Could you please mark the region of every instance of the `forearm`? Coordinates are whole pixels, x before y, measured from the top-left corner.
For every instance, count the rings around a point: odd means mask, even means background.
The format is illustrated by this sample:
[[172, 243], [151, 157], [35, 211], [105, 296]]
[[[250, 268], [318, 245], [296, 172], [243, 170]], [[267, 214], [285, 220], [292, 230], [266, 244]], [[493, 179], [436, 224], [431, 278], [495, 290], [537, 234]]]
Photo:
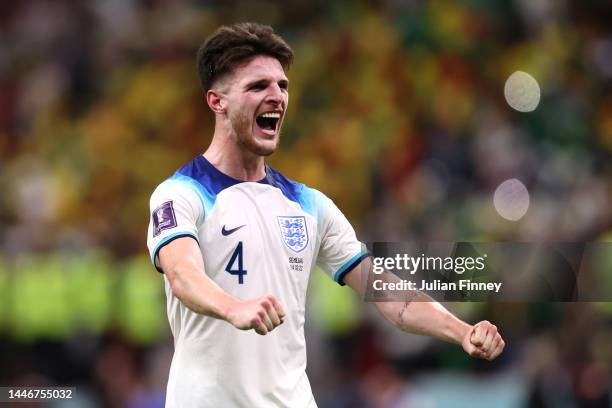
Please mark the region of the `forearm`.
[[411, 333], [431, 336], [446, 341], [460, 344], [465, 336], [471, 328], [471, 326], [459, 319], [451, 313], [440, 304], [421, 292], [412, 292], [407, 294], [407, 300], [404, 302], [377, 302], [376, 306], [380, 313], [388, 320], [402, 330]]
[[213, 281], [194, 263], [185, 260], [176, 263], [167, 274], [174, 295], [188, 308], [197, 313], [224, 320], [228, 320], [228, 310], [238, 301], [234, 297], [230, 295], [221, 288]]
[[185, 306], [197, 313], [221, 319], [228, 320], [228, 310], [239, 301], [227, 293], [206, 275], [200, 250], [195, 240], [186, 237], [177, 239], [161, 249], [159, 255], [159, 260], [161, 268], [164, 272], [172, 290], [173, 295], [179, 299]]
[[[407, 332], [431, 336], [450, 342], [461, 343], [472, 326], [460, 320], [438, 303], [421, 291], [410, 290], [405, 292], [405, 301], [389, 301], [377, 302], [375, 305], [382, 315], [400, 329]], [[362, 296], [365, 296], [367, 276], [365, 280], [363, 271], [372, 271], [371, 261], [367, 258], [356, 270], [346, 275], [344, 281]], [[381, 279], [387, 282], [398, 282], [399, 278], [390, 273], [377, 274], [377, 279]]]
[[[375, 304], [380, 313], [397, 327], [406, 332], [430, 336], [442, 340], [459, 344], [471, 356], [491, 360], [497, 357], [503, 350], [505, 343], [494, 325], [487, 321], [482, 321], [472, 326], [462, 321], [424, 293], [414, 290], [407, 290], [403, 301], [380, 301]], [[367, 277], [372, 270], [371, 263], [367, 258], [356, 268], [344, 277], [344, 282], [352, 288], [361, 296], [365, 297]], [[377, 274], [377, 279], [382, 279], [388, 282], [396, 282], [400, 279], [389, 273]], [[370, 272], [364, 275], [363, 271]]]
[[174, 296], [178, 298], [184, 305], [196, 313], [224, 320], [241, 330], [253, 330], [260, 335], [264, 335], [283, 323], [285, 313], [283, 307], [275, 296], [268, 294], [255, 299], [247, 300], [240, 300], [232, 296], [215, 283], [206, 273], [201, 253], [196, 241], [188, 237], [182, 237], [171, 242], [160, 250], [158, 259], [161, 267], [167, 278]]

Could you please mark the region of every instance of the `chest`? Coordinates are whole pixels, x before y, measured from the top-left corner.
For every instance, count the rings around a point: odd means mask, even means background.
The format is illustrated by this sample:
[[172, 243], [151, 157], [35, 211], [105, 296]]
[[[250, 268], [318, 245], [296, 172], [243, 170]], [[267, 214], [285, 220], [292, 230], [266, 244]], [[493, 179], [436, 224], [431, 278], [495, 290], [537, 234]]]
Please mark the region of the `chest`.
[[236, 294], [242, 293], [246, 296], [256, 296], [271, 288], [300, 292], [306, 292], [308, 278], [318, 251], [318, 237], [317, 224], [314, 217], [302, 210], [299, 204], [286, 198], [278, 189], [257, 186], [253, 188], [235, 188], [224, 191], [218, 195], [213, 209], [207, 214], [199, 232], [199, 237], [207, 273], [226, 290]]

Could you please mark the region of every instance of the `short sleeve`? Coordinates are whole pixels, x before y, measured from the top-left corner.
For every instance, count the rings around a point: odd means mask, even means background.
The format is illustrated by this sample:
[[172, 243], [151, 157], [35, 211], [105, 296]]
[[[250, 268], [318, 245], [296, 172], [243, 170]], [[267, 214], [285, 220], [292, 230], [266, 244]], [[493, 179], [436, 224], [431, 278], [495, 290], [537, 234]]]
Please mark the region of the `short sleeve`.
[[330, 199], [321, 193], [317, 192], [317, 209], [318, 225], [321, 236], [321, 242], [317, 261], [317, 265], [322, 269], [335, 281], [344, 286], [343, 277], [353, 269], [365, 258], [370, 255], [364, 246], [357, 238], [354, 230], [344, 215]]
[[198, 241], [198, 227], [204, 220], [204, 208], [200, 197], [190, 184], [180, 180], [170, 179], [160, 184], [153, 193], [150, 199], [150, 215], [147, 242], [148, 249], [153, 263], [158, 271], [163, 273], [158, 261], [158, 255], [161, 248], [175, 239], [182, 237], [191, 237]]

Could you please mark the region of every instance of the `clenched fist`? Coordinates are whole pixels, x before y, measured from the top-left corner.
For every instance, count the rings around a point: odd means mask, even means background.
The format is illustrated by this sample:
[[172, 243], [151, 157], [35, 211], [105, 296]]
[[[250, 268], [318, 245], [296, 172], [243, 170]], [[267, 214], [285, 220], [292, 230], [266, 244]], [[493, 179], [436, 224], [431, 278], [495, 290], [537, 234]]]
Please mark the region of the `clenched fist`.
[[496, 326], [492, 324], [488, 321], [484, 320], [474, 325], [467, 333], [462, 342], [462, 347], [470, 356], [485, 359], [490, 361], [496, 358], [503, 350], [505, 346], [505, 343], [498, 331]]
[[227, 316], [227, 321], [237, 328], [243, 330], [247, 330], [254, 329], [257, 334], [264, 335], [271, 331], [276, 327], [283, 323], [285, 313], [282, 307], [276, 298], [272, 295], [266, 295], [257, 299], [248, 301], [238, 301], [228, 309]]

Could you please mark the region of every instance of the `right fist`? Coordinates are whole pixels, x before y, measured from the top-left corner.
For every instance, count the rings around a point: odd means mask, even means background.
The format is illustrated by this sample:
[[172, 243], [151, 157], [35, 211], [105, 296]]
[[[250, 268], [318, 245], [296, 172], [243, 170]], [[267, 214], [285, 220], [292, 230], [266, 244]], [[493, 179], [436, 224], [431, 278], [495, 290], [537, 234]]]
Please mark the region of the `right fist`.
[[266, 295], [257, 299], [248, 301], [239, 301], [230, 307], [227, 314], [227, 321], [237, 328], [243, 330], [247, 330], [254, 329], [257, 334], [264, 335], [283, 323], [285, 313], [282, 307], [276, 298], [272, 295]]

